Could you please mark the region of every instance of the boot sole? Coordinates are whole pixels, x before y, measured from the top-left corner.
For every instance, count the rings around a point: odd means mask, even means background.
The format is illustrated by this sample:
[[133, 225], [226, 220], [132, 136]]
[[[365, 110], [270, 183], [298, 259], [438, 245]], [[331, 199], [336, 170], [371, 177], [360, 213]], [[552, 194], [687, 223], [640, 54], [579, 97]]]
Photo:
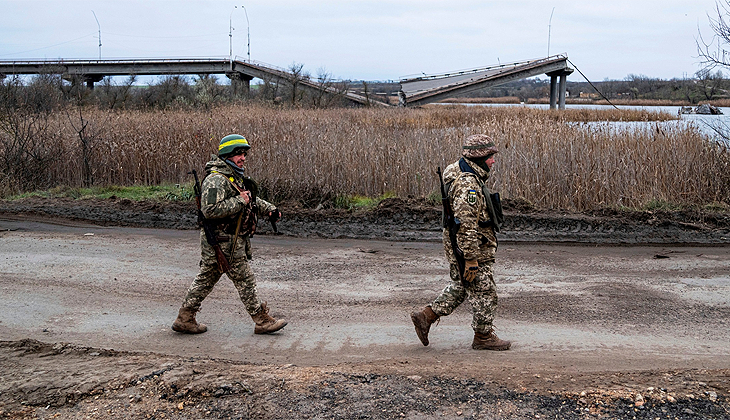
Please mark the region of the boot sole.
[[264, 330], [258, 329], [258, 327], [255, 328], [254, 333], [257, 334], [270, 334], [278, 331], [285, 327], [288, 323], [289, 322], [283, 322], [280, 326], [274, 329], [270, 330]]
[[510, 349], [511, 345], [512, 344], [506, 344], [508, 345], [498, 346], [486, 347], [472, 346], [472, 349], [476, 350], [480, 350], [501, 351], [505, 351]]
[[416, 312], [412, 312], [410, 315], [416, 331], [416, 333], [419, 339], [424, 346], [428, 346], [429, 342], [427, 334], [426, 335], [422, 335], [419, 328], [420, 320], [418, 319], [418, 315]]
[[172, 330], [180, 333], [191, 334], [199, 334], [203, 333], [207, 331], [207, 327], [200, 328], [196, 330], [192, 330], [186, 329], [176, 324], [173, 324], [171, 328]]

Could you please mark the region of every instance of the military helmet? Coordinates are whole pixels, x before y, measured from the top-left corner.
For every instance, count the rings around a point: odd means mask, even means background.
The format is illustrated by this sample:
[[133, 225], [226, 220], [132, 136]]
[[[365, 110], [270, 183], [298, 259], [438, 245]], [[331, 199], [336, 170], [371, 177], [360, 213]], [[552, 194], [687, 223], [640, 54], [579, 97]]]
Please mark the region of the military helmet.
[[475, 134], [466, 138], [463, 145], [463, 151], [462, 155], [467, 158], [481, 158], [490, 156], [499, 152], [493, 140], [488, 135], [482, 134]]
[[218, 154], [219, 157], [224, 157], [232, 154], [238, 149], [243, 149], [247, 150], [251, 148], [247, 140], [242, 136], [238, 134], [231, 134], [222, 138], [219, 145]]

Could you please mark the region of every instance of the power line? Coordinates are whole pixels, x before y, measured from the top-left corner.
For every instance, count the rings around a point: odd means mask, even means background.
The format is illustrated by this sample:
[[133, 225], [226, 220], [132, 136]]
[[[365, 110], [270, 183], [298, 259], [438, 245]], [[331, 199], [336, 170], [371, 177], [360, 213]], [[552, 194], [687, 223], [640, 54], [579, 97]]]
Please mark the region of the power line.
[[91, 33], [81, 37], [68, 41], [39, 48], [30, 50], [22, 51], [6, 54], [0, 54], [0, 56], [7, 56], [21, 54], [38, 51], [58, 46], [66, 44], [80, 40], [88, 37], [92, 37], [96, 34], [95, 33]]
[[619, 108], [615, 105], [605, 96], [603, 94], [583, 73], [577, 66], [568, 59], [567, 60], [583, 77], [601, 96], [604, 99], [611, 105], [615, 108], [617, 109]]
[[194, 38], [200, 38], [217, 37], [223, 35], [229, 35], [226, 33], [219, 33], [199, 35], [177, 36], [155, 36], [135, 35], [114, 33], [110, 32], [106, 32], [107, 35], [113, 35], [123, 37], [135, 38], [152, 39], [171, 39]]

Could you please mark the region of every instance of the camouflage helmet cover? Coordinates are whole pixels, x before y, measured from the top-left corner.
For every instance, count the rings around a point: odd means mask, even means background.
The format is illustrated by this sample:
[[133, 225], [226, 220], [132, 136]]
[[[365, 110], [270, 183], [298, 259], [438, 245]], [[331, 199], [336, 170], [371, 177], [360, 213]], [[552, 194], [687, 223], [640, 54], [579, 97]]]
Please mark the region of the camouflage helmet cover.
[[482, 134], [475, 134], [466, 138], [463, 145], [463, 151], [462, 155], [467, 158], [482, 158], [499, 152], [493, 140], [488, 135]]

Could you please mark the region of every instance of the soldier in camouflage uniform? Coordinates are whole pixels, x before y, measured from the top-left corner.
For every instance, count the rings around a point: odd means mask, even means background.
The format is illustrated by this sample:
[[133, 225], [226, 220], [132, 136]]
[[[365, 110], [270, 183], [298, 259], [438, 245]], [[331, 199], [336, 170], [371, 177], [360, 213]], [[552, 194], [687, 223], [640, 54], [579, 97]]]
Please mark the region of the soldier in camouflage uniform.
[[472, 328], [475, 332], [472, 348], [479, 350], [508, 350], [511, 342], [499, 339], [493, 331], [493, 321], [498, 299], [492, 270], [497, 244], [494, 225], [491, 220], [498, 218], [494, 212], [489, 192], [484, 186], [498, 151], [493, 141], [486, 135], [481, 134], [469, 136], [464, 142], [462, 159], [446, 167], [443, 175], [454, 216], [461, 223], [456, 236], [459, 249], [463, 251], [465, 263], [464, 281], [460, 280], [459, 270], [447, 229], [443, 229], [443, 242], [447, 258], [450, 263], [450, 283], [433, 302], [422, 310], [410, 314], [418, 336], [424, 346], [429, 345], [428, 336], [430, 326], [442, 316], [450, 315], [466, 298], [471, 303], [473, 313]]
[[[271, 333], [280, 330], [288, 323], [283, 320], [277, 320], [268, 315], [268, 308], [265, 302], [261, 303], [257, 295], [255, 276], [249, 266], [246, 254], [246, 242], [257, 215], [277, 218], [281, 215], [274, 205], [256, 196], [255, 184], [244, 173], [244, 164], [250, 145], [243, 136], [234, 134], [224, 137], [220, 142], [218, 156], [214, 155], [205, 167], [206, 174], [201, 186], [201, 210], [206, 219], [215, 223], [215, 233], [221, 248], [230, 266], [230, 270], [227, 274], [234, 284], [245, 307], [255, 323], [254, 334]], [[195, 316], [205, 298], [211, 291], [222, 275], [213, 247], [209, 244], [202, 228], [200, 235], [201, 249], [200, 271], [189, 288], [172, 328], [176, 332], [195, 334], [207, 331], [207, 326], [197, 323]], [[243, 220], [238, 237], [236, 235], [239, 217]]]

